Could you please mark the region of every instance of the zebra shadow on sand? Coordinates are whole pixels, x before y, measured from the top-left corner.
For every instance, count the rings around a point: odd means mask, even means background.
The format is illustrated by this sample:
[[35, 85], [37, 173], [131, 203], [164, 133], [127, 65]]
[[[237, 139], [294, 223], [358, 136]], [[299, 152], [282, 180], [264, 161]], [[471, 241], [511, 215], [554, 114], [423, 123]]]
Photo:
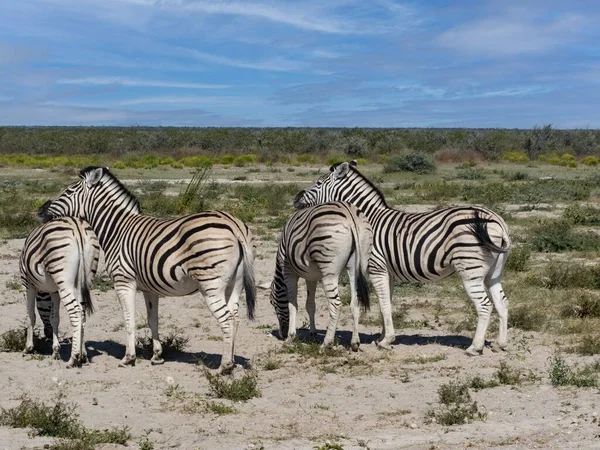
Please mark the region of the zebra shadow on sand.
[[[168, 351], [162, 354], [166, 363], [173, 362], [177, 362], [203, 366], [210, 369], [218, 369], [221, 361], [222, 354], [202, 352], [174, 351]], [[115, 358], [116, 362], [119, 362], [125, 353], [125, 345], [111, 340], [95, 341], [89, 340], [85, 342], [89, 362], [93, 364], [95, 356], [106, 355]], [[71, 339], [66, 339], [61, 341], [61, 347], [60, 354], [62, 360], [68, 360], [71, 350]], [[251, 365], [250, 360], [241, 356], [234, 356], [234, 363], [247, 370]], [[138, 347], [136, 350], [138, 363], [150, 362], [151, 355], [146, 355], [144, 349]]]
[[[443, 346], [463, 349], [467, 349], [472, 344], [472, 339], [468, 337], [460, 335], [448, 335], [426, 336], [419, 334], [398, 334], [392, 345], [418, 346], [434, 344], [438, 344]], [[315, 342], [322, 345], [326, 330], [317, 329], [317, 336], [311, 335], [310, 330], [306, 328], [299, 328], [297, 331], [297, 338], [303, 342]], [[346, 347], [350, 346], [352, 331], [336, 330], [335, 339], [342, 345]], [[359, 333], [361, 345], [375, 344], [380, 337], [380, 333], [369, 334], [363, 333]], [[274, 330], [270, 333], [276, 338], [281, 339], [278, 330]], [[486, 341], [486, 346], [490, 346], [491, 342]]]

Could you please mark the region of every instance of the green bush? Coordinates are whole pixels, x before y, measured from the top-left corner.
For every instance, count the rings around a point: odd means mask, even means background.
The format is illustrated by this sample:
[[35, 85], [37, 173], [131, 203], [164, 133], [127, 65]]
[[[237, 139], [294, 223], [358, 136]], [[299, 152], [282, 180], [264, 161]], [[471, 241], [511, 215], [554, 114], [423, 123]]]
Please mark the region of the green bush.
[[433, 159], [430, 155], [423, 153], [411, 153], [406, 155], [390, 157], [387, 163], [385, 164], [383, 169], [385, 173], [400, 172], [413, 172], [421, 174], [433, 173], [436, 169]]
[[529, 159], [526, 153], [518, 151], [509, 151], [511, 152], [506, 152], [503, 156], [503, 160], [510, 162], [519, 163], [525, 163], [529, 162]]
[[600, 225], [600, 209], [590, 206], [575, 204], [569, 204], [565, 209], [563, 213], [563, 218], [567, 221], [575, 225]]
[[583, 158], [581, 162], [582, 162], [582, 164], [589, 166], [597, 166], [600, 161], [600, 159], [596, 156], [594, 156], [590, 155]]
[[529, 234], [529, 239], [533, 250], [539, 252], [554, 252], [577, 251], [593, 251], [600, 250], [600, 236], [592, 232], [576, 232], [572, 230], [572, 226], [567, 220], [548, 220], [537, 226], [532, 228]]
[[196, 156], [185, 157], [178, 161], [186, 167], [203, 168], [208, 168], [212, 166], [212, 162], [211, 158], [205, 155], [198, 155]]
[[545, 268], [542, 273], [541, 283], [545, 287], [551, 289], [569, 289], [573, 288], [592, 289], [600, 289], [600, 267], [595, 265], [591, 266], [587, 266], [580, 263], [558, 262], [551, 262]]
[[528, 265], [531, 258], [531, 249], [527, 246], [521, 246], [519, 247], [512, 247], [509, 254], [505, 267], [507, 271], [508, 270], [518, 272], [522, 272], [526, 271]]

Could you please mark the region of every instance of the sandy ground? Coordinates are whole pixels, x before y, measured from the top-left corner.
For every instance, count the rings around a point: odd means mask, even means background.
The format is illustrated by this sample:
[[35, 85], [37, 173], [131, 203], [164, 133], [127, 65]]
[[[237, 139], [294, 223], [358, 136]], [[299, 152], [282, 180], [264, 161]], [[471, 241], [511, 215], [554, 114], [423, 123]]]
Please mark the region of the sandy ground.
[[[61, 362], [14, 353], [0, 353], [0, 407], [16, 406], [22, 394], [50, 401], [63, 392], [66, 400], [77, 405], [80, 416], [85, 425], [96, 428], [128, 425], [133, 435], [128, 448], [138, 448], [143, 435], [158, 449], [311, 449], [329, 442], [340, 444], [345, 449], [391, 449], [532, 448], [575, 449], [600, 448], [600, 429], [595, 413], [600, 411], [600, 396], [596, 388], [552, 388], [547, 377], [548, 360], [554, 348], [551, 336], [509, 330], [510, 350], [500, 355], [486, 349], [481, 357], [470, 358], [463, 353], [472, 336], [455, 334], [442, 325], [425, 328], [397, 330], [396, 346], [390, 351], [378, 350], [373, 343], [379, 327], [361, 325], [362, 351], [320, 361], [281, 352], [282, 343], [273, 335], [276, 319], [268, 300], [268, 291], [259, 288], [257, 321], [242, 320], [237, 340], [235, 377], [252, 368], [258, 372], [258, 383], [262, 396], [234, 405], [236, 414], [216, 415], [202, 407], [209, 399], [209, 386], [201, 361], [218, 364], [221, 352], [220, 330], [200, 295], [160, 300], [160, 329], [164, 332], [176, 325], [191, 339], [185, 351], [166, 358], [165, 365], [155, 366], [140, 358], [134, 368], [118, 368], [118, 363], [124, 352], [125, 331], [119, 326], [123, 319], [114, 292], [93, 291], [97, 311], [88, 322], [86, 337], [91, 363], [79, 369], [65, 369], [70, 344], [63, 345]], [[442, 384], [475, 376], [491, 377], [502, 361], [538, 377], [519, 386], [502, 386], [471, 393], [482, 411], [487, 412], [487, 420], [450, 427], [428, 422], [426, 412], [437, 405], [437, 390]], [[0, 332], [23, 325], [25, 314], [23, 294], [7, 286], [18, 274], [18, 258], [23, 240], [0, 241], [0, 286], [6, 287], [0, 302]], [[26, 430], [0, 427], [0, 449], [40, 448], [53, 441], [48, 438], [29, 438]], [[256, 284], [268, 283], [272, 278], [275, 243], [257, 241]], [[338, 332], [342, 344], [349, 345], [351, 328], [348, 308], [344, 309]], [[319, 290], [317, 323], [322, 339], [327, 318], [323, 295]], [[266, 358], [281, 360], [281, 367], [272, 371], [264, 368]], [[138, 294], [138, 324], [146, 320], [142, 296]], [[415, 358], [439, 355], [439, 361], [422, 363]], [[70, 328], [63, 315], [61, 331], [69, 336]], [[371, 315], [379, 314], [376, 303]], [[180, 394], [168, 396], [169, 389]]]

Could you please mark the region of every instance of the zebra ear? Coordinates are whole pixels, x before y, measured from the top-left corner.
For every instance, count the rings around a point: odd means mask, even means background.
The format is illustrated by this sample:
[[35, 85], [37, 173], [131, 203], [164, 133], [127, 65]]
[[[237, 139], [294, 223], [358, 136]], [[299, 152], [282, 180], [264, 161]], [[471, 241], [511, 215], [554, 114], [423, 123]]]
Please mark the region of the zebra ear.
[[350, 166], [348, 162], [343, 162], [336, 166], [333, 171], [334, 177], [334, 179], [339, 179], [343, 178], [347, 175], [350, 170]]
[[104, 168], [97, 168], [85, 174], [85, 178], [87, 187], [91, 188], [97, 184], [98, 184], [104, 173]]
[[357, 167], [357, 160], [355, 159], [353, 160], [349, 163], [349, 164], [354, 167]]

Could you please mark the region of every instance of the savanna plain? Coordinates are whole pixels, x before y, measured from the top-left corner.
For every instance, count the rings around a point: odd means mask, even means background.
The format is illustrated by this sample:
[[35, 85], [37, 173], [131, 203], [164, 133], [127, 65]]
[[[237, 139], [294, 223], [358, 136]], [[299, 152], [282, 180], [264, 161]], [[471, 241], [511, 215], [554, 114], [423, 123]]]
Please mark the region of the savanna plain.
[[[0, 302], [0, 448], [109, 449], [317, 449], [321, 450], [380, 449], [544, 448], [567, 449], [600, 448], [600, 204], [600, 175], [596, 166], [577, 163], [552, 164], [546, 161], [484, 161], [467, 157], [433, 162], [436, 170], [398, 170], [389, 162], [359, 161], [359, 167], [384, 193], [390, 206], [408, 211], [426, 211], [447, 205], [476, 204], [488, 206], [501, 214], [509, 225], [513, 246], [502, 281], [509, 302], [509, 346], [506, 352], [494, 353], [487, 345], [481, 357], [466, 356], [476, 322], [475, 311], [456, 276], [435, 284], [396, 284], [392, 303], [397, 339], [392, 350], [380, 350], [375, 344], [381, 325], [376, 295], [371, 291], [372, 309], [361, 316], [361, 347], [357, 353], [350, 351], [351, 321], [347, 278], [342, 278], [343, 307], [334, 348], [320, 350], [328, 313], [322, 290], [317, 292], [317, 338], [309, 337], [301, 280], [299, 340], [285, 345], [278, 337], [277, 320], [269, 299], [278, 234], [292, 209], [292, 197], [329, 169], [324, 161], [301, 160], [266, 164], [251, 160], [195, 168], [165, 164], [144, 168], [117, 165], [113, 172], [139, 197], [144, 213], [168, 217], [201, 209], [226, 209], [249, 224], [254, 234], [256, 283], [258, 295], [256, 321], [242, 320], [235, 347], [236, 368], [231, 376], [217, 374], [222, 347], [221, 332], [200, 294], [179, 298], [161, 298], [159, 330], [166, 349], [164, 365], [151, 365], [148, 356], [151, 345], [141, 293], [137, 299], [138, 363], [133, 367], [117, 367], [124, 352], [125, 332], [121, 311], [107, 274], [96, 279], [92, 292], [96, 312], [88, 319], [85, 335], [90, 364], [67, 370], [71, 330], [66, 316], [61, 314], [62, 361], [51, 360], [49, 344], [39, 339], [36, 353], [23, 356], [25, 306], [18, 273], [18, 258], [27, 232], [36, 224], [34, 210], [76, 178], [77, 170], [59, 165], [35, 168], [8, 164], [0, 168], [0, 285], [4, 290]], [[489, 344], [496, 339], [497, 325], [494, 315], [486, 338]], [[245, 314], [243, 295], [239, 307]]]

